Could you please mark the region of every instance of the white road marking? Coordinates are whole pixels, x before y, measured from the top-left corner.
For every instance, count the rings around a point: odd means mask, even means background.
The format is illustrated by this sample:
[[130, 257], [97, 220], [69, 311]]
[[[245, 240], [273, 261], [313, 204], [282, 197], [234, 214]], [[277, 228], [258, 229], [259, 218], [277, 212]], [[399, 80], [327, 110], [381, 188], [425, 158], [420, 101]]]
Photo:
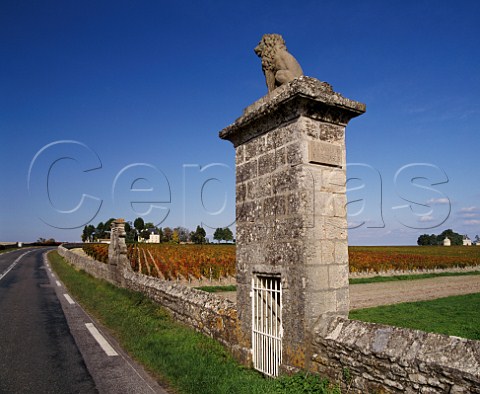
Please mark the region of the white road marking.
[[118, 354], [106, 340], [100, 333], [96, 327], [91, 323], [86, 323], [85, 325], [91, 334], [104, 351], [108, 356], [118, 356]]
[[76, 304], [75, 303], [71, 297], [70, 298], [69, 294], [64, 294], [64, 296], [70, 305]]
[[15, 266], [20, 260], [23, 257], [27, 254], [31, 252], [32, 251], [28, 251], [19, 256], [4, 272], [0, 274], [0, 280], [2, 280]]
[[58, 287], [61, 287], [61, 284], [57, 279], [56, 283]]

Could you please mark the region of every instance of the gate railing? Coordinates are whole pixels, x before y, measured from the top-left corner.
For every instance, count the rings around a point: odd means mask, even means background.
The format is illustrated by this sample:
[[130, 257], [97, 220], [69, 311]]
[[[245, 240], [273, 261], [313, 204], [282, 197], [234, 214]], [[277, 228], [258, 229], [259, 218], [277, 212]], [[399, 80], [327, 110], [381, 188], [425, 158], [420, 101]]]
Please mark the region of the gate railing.
[[278, 376], [280, 367], [282, 360], [282, 339], [283, 335], [282, 320], [282, 289], [280, 277], [256, 275], [254, 275], [252, 279], [252, 352], [254, 368], [268, 376], [274, 377]]

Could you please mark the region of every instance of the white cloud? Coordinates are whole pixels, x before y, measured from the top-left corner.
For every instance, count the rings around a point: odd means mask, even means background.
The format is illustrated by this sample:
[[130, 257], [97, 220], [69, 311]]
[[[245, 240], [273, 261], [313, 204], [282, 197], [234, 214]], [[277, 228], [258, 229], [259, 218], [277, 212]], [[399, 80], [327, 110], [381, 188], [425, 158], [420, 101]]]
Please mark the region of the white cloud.
[[463, 224], [466, 225], [473, 225], [471, 226], [476, 225], [474, 226], [480, 225], [480, 220], [474, 219], [470, 219], [472, 220], [467, 220], [463, 221]]
[[465, 213], [461, 214], [461, 217], [466, 218], [470, 218], [479, 217], [480, 215], [479, 213]]
[[480, 210], [478, 207], [474, 206], [468, 206], [470, 207], [465, 207], [461, 208], [458, 212], [458, 216], [463, 219], [466, 219], [463, 223], [469, 225], [475, 225], [479, 224], [479, 220], [473, 219], [480, 217]]
[[428, 199], [427, 204], [450, 204], [450, 199], [446, 198], [439, 198], [435, 199], [433, 198], [429, 200]]
[[460, 209], [460, 212], [463, 213], [473, 212], [477, 210], [478, 208], [475, 206], [471, 206], [469, 207], [465, 207]]
[[424, 215], [419, 218], [420, 223], [421, 222], [432, 222], [434, 219], [434, 217], [429, 215]]

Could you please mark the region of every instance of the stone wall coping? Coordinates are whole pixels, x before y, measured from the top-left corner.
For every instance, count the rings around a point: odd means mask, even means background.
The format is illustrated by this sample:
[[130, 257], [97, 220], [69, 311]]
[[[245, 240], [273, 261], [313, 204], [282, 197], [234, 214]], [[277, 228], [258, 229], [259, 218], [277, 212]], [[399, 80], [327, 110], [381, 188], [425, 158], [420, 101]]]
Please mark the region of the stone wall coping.
[[186, 286], [180, 283], [162, 280], [160, 279], [136, 272], [124, 270], [123, 276], [127, 279], [142, 284], [143, 286], [157, 290], [175, 297], [179, 297], [199, 307], [204, 307], [213, 310], [226, 310], [231, 309], [236, 311], [236, 304], [225, 298], [219, 296], [214, 293], [209, 293], [201, 290]]
[[[312, 77], [302, 76], [286, 84], [281, 86], [246, 108], [242, 116], [240, 117], [232, 124], [223, 129], [219, 134], [220, 138], [224, 139], [231, 140], [233, 135], [238, 133], [251, 123], [278, 110], [292, 100], [301, 98], [321, 103], [344, 110], [352, 118], [365, 112], [366, 108], [365, 104], [343, 97], [340, 93], [334, 92], [332, 86], [326, 82], [322, 82]], [[291, 115], [295, 117], [302, 114], [303, 105], [299, 105], [294, 107], [297, 111], [289, 111]]]
[[[343, 317], [322, 315], [314, 327], [312, 341], [312, 370], [323, 374], [331, 372], [332, 376], [344, 367], [348, 368], [354, 378], [353, 387], [356, 392], [362, 392], [371, 387], [380, 387], [387, 388], [387, 392], [424, 392], [440, 393], [449, 388], [450, 392], [460, 393], [470, 389], [480, 387], [480, 342], [462, 338], [347, 319]], [[248, 347], [237, 331], [237, 311], [235, 303], [218, 296], [185, 286], [180, 283], [165, 281], [134, 272], [125, 267], [119, 272], [124, 281], [124, 286], [144, 293], [166, 307], [181, 321], [210, 336], [214, 337], [229, 348], [241, 360], [248, 360], [249, 354]], [[117, 284], [118, 278], [112, 274], [111, 270], [119, 270], [116, 266], [102, 263], [59, 246], [57, 250], [73, 264], [93, 275]]]
[[[440, 382], [444, 381], [446, 385], [452, 385], [480, 387], [480, 341], [471, 340], [452, 336], [365, 322], [338, 317], [327, 317], [323, 316], [317, 323], [314, 330], [314, 347], [321, 353], [320, 349], [330, 348], [335, 350], [336, 354], [348, 354], [343, 361], [348, 361], [348, 357], [352, 357], [356, 360], [355, 366], [369, 365], [368, 380], [382, 381], [381, 376], [389, 375], [406, 389], [410, 383], [411, 375], [421, 375], [425, 377], [425, 385], [431, 379], [436, 379]], [[379, 363], [386, 365], [390, 371], [373, 369], [371, 359], [385, 360]], [[359, 376], [365, 375], [362, 369], [356, 370], [354, 365], [343, 365], [351, 370], [352, 374]], [[336, 361], [342, 360], [341, 355]]]

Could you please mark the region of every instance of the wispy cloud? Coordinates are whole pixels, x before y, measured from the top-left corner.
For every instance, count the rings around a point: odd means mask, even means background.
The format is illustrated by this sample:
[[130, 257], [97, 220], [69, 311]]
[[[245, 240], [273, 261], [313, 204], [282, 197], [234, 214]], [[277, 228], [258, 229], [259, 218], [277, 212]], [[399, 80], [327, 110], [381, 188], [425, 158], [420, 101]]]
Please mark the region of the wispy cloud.
[[439, 198], [435, 199], [433, 198], [427, 201], [428, 206], [429, 205], [438, 204], [450, 204], [450, 200], [447, 198]]
[[464, 218], [472, 218], [479, 217], [480, 215], [479, 213], [464, 213], [460, 215]]
[[461, 213], [466, 212], [474, 212], [478, 210], [479, 209], [475, 206], [471, 206], [469, 207], [465, 207], [460, 209], [460, 211]]
[[419, 218], [419, 222], [426, 223], [426, 222], [430, 222], [434, 221], [434, 217], [429, 215], [424, 215]]
[[468, 207], [464, 207], [459, 210], [458, 213], [459, 218], [462, 219], [462, 223], [465, 225], [476, 225], [480, 224], [480, 220], [475, 218], [480, 218], [480, 210], [478, 207], [474, 206], [470, 206]]
[[476, 226], [480, 225], [480, 220], [476, 219], [469, 219], [471, 220], [467, 220], [463, 221], [464, 226], [465, 225], [469, 225]]

